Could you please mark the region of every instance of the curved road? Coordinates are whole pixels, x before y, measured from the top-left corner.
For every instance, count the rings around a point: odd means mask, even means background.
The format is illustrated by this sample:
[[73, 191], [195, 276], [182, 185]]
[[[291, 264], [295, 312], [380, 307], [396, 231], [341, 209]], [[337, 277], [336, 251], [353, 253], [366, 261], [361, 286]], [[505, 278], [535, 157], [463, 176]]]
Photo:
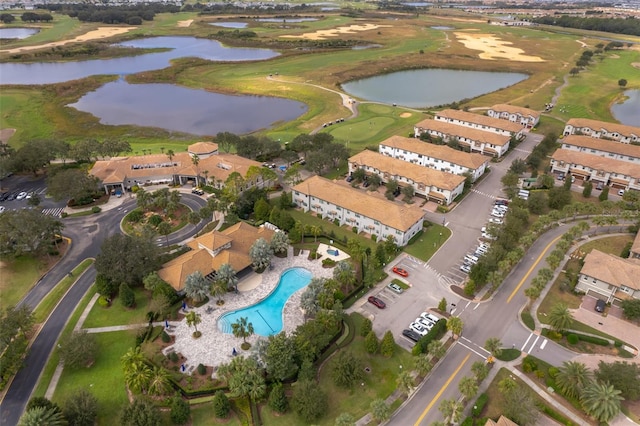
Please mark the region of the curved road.
[[[63, 328], [76, 307], [95, 280], [96, 270], [91, 266], [78, 279], [65, 295], [44, 324], [35, 338], [22, 368], [8, 386], [4, 397], [0, 404], [0, 425], [12, 426], [17, 424], [34, 389], [50, 354]], [[85, 258], [95, 258], [99, 253], [102, 242], [109, 236], [121, 232], [120, 223], [125, 214], [137, 205], [135, 199], [125, 201], [116, 209], [106, 211], [98, 215], [64, 219], [64, 234], [73, 241], [71, 246], [61, 261], [45, 274], [19, 304], [36, 307], [54, 286]], [[192, 236], [201, 230], [207, 222], [202, 220], [197, 226], [189, 225], [174, 233], [169, 235], [169, 244], [175, 244]], [[206, 201], [192, 194], [182, 194], [182, 203], [196, 210], [205, 205]], [[164, 245], [166, 238], [162, 236], [159, 245]]]

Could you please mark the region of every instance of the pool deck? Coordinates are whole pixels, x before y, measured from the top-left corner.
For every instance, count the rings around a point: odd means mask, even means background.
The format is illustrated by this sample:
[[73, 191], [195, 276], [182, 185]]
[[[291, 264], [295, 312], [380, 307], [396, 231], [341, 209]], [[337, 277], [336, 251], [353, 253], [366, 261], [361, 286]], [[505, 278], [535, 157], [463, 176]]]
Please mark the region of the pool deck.
[[[217, 306], [213, 298], [206, 304], [198, 308], [188, 308], [199, 313], [202, 321], [198, 326], [198, 330], [202, 332], [202, 336], [197, 339], [192, 338], [193, 329], [187, 326], [185, 319], [169, 322], [170, 328], [166, 331], [175, 337], [174, 344], [164, 349], [164, 354], [174, 351], [184, 356], [187, 360], [185, 364], [185, 373], [191, 373], [201, 363], [207, 366], [216, 367], [224, 363], [230, 363], [234, 347], [240, 355], [248, 356], [256, 353], [256, 342], [267, 337], [254, 335], [246, 339], [252, 346], [248, 351], [244, 351], [240, 348], [242, 340], [219, 330], [217, 321], [224, 314], [256, 303], [268, 296], [276, 287], [283, 272], [291, 267], [301, 267], [310, 271], [314, 278], [331, 277], [333, 272], [333, 268], [323, 268], [321, 260], [308, 261], [308, 251], [301, 252], [298, 256], [293, 256], [293, 251], [290, 247], [287, 258], [272, 257], [272, 270], [268, 270], [261, 274], [253, 273], [246, 277], [238, 285], [239, 294], [227, 293], [224, 297], [225, 303], [221, 306]], [[291, 295], [284, 308], [284, 322], [283, 330], [290, 334], [303, 322], [303, 314], [299, 307], [299, 301], [304, 288]]]

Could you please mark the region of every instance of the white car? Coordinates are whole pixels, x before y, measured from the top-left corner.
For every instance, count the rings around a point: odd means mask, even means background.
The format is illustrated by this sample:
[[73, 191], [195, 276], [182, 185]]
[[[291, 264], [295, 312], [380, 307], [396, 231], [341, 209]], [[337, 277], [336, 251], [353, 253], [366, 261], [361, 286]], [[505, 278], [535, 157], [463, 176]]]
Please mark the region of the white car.
[[625, 191], [622, 189], [618, 191], [618, 195], [621, 196], [623, 196]]
[[16, 198], [17, 200], [21, 200], [27, 197], [28, 193], [23, 191], [18, 194]]
[[420, 316], [425, 319], [429, 321], [435, 325], [439, 320], [439, 318], [431, 313], [423, 312]]
[[471, 266], [468, 264], [463, 264], [460, 268], [460, 270], [468, 274], [469, 272], [470, 274]]
[[5, 211], [5, 207], [4, 206], [0, 206], [0, 213], [3, 213]]
[[503, 212], [497, 211], [493, 210], [495, 211], [492, 211], [491, 216], [501, 219], [504, 218], [505, 214]]
[[421, 317], [417, 317], [419, 318], [416, 318], [415, 323], [417, 323], [421, 325], [428, 331], [430, 331], [434, 324], [429, 321], [425, 318]]
[[425, 336], [428, 332], [428, 331], [422, 324], [413, 322], [415, 323], [413, 323], [410, 324], [409, 328], [422, 336]]
[[496, 217], [490, 217], [488, 221], [490, 222], [488, 223], [498, 224], [496, 225], [501, 225], [505, 222], [501, 219]]

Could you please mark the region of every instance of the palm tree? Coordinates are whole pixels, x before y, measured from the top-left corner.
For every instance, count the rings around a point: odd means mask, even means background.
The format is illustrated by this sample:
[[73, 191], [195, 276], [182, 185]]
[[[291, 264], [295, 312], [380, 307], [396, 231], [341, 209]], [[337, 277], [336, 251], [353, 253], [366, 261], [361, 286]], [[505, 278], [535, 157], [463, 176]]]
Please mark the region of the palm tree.
[[463, 321], [458, 317], [452, 317], [447, 320], [447, 324], [446, 325], [448, 330], [452, 332], [454, 339], [461, 335], [463, 328]]
[[460, 419], [463, 407], [462, 404], [454, 399], [447, 399], [442, 401], [439, 407], [439, 411], [443, 414], [446, 424], [452, 424], [457, 423]]
[[197, 325], [201, 323], [201, 315], [193, 310], [192, 310], [187, 313], [185, 317], [187, 324], [189, 327], [193, 326], [195, 330], [193, 334], [194, 337], [199, 337], [201, 333], [197, 331]]
[[206, 299], [209, 293], [209, 284], [207, 280], [200, 271], [196, 271], [187, 276], [185, 281], [185, 285], [184, 290], [187, 297], [192, 300], [196, 303], [200, 303]]
[[191, 157], [192, 164], [196, 167], [196, 186], [200, 186], [200, 181], [199, 164], [200, 160], [198, 155], [197, 154], [193, 154]]
[[254, 334], [253, 324], [249, 322], [247, 317], [240, 317], [236, 322], [231, 324], [234, 337], [243, 338], [243, 345], [242, 343], [243, 348], [247, 346], [246, 338]]
[[549, 323], [553, 329], [559, 332], [566, 330], [570, 328], [573, 322], [573, 317], [566, 304], [559, 302], [554, 305], [551, 309], [549, 313]]
[[478, 385], [476, 379], [473, 377], [465, 377], [460, 380], [458, 385], [458, 389], [467, 401], [474, 397], [478, 391]]
[[226, 263], [222, 264], [216, 273], [216, 279], [221, 281], [225, 283], [227, 289], [235, 288], [237, 293], [237, 287], [238, 279], [236, 275], [236, 271], [232, 268], [230, 264]]
[[418, 374], [422, 376], [426, 376], [432, 369], [433, 365], [427, 354], [423, 353], [414, 358], [414, 367], [418, 373]]
[[151, 379], [151, 370], [146, 362], [135, 362], [127, 366], [123, 366], [126, 386], [133, 392], [145, 392]]
[[171, 149], [170, 148], [167, 152], [167, 155], [172, 166], [172, 183], [175, 184], [175, 168], [173, 160], [173, 158], [175, 155], [174, 151]]
[[608, 383], [595, 382], [591, 382], [591, 384], [584, 389], [581, 400], [582, 406], [589, 415], [595, 418], [600, 422], [608, 422], [616, 416], [620, 412], [621, 406], [621, 401], [625, 399], [620, 395], [621, 391], [616, 389]]
[[490, 337], [492, 338], [487, 339], [485, 343], [484, 348], [488, 351], [495, 357], [497, 357], [501, 355], [502, 351], [502, 343], [499, 338], [494, 337]]
[[583, 390], [591, 381], [591, 374], [589, 370], [584, 364], [573, 361], [564, 362], [558, 370], [557, 376], [555, 378], [556, 385], [563, 394], [571, 398], [578, 398], [581, 394]]
[[481, 361], [477, 361], [472, 364], [472, 365], [471, 369], [475, 377], [478, 382], [481, 382], [488, 376], [489, 372], [489, 368], [485, 362]]
[[25, 412], [19, 420], [18, 426], [59, 426], [66, 425], [67, 423], [60, 409], [56, 406], [51, 407], [37, 406]]
[[353, 267], [351, 263], [345, 260], [338, 262], [335, 266], [333, 272], [333, 278], [338, 282], [343, 285], [348, 292], [351, 290], [356, 281], [356, 279]]
[[514, 391], [518, 388], [518, 385], [514, 378], [509, 377], [505, 377], [505, 378], [499, 381], [498, 384], [498, 389], [501, 394], [506, 395]]
[[221, 280], [215, 280], [211, 285], [210, 290], [210, 294], [217, 299], [217, 304], [222, 305], [224, 301], [222, 297], [227, 291], [227, 283]]
[[396, 380], [399, 389], [408, 396], [411, 392], [414, 387], [414, 380], [409, 370], [403, 370], [398, 376]]
[[148, 393], [152, 395], [159, 396], [163, 396], [168, 394], [171, 389], [169, 380], [170, 376], [168, 372], [163, 368], [155, 366], [151, 371], [150, 378], [148, 386]]
[[427, 353], [432, 356], [439, 359], [443, 357], [445, 355], [446, 351], [446, 350], [443, 344], [440, 340], [433, 340], [428, 344], [427, 349]]
[[314, 242], [317, 242], [317, 237], [322, 233], [322, 229], [320, 226], [312, 225], [310, 228], [310, 232], [314, 237]]
[[604, 226], [606, 223], [607, 225], [607, 217], [605, 216], [597, 216], [592, 219], [592, 220], [596, 227], [594, 231], [594, 235], [596, 235], [599, 227]]

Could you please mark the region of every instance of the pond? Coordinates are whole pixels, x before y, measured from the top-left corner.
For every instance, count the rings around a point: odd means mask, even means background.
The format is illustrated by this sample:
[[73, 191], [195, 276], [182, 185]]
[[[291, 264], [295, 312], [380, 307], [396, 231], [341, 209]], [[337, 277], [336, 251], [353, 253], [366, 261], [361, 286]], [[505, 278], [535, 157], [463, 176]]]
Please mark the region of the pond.
[[41, 30], [34, 28], [0, 28], [0, 39], [24, 39], [38, 33]]
[[516, 73], [468, 71], [441, 69], [422, 69], [396, 72], [350, 82], [342, 85], [343, 90], [353, 96], [369, 101], [400, 105], [413, 108], [432, 107], [472, 98], [510, 86], [528, 78], [526, 74]]
[[433, 5], [433, 3], [423, 2], [403, 2], [402, 5], [414, 7], [428, 7]]
[[243, 48], [227, 48], [217, 41], [192, 37], [152, 37], [120, 43], [121, 46], [139, 48], [168, 48], [168, 51], [125, 57], [109, 59], [64, 62], [20, 63], [0, 63], [0, 74], [2, 78], [2, 84], [21, 84], [28, 85], [57, 83], [100, 74], [113, 74], [122, 75], [160, 69], [168, 67], [172, 59], [187, 57], [196, 57], [213, 61], [241, 61], [264, 60], [280, 55], [271, 49]]
[[242, 29], [246, 28], [248, 24], [243, 22], [216, 22], [212, 23], [209, 23], [209, 25], [235, 29]]
[[640, 126], [640, 90], [636, 89], [634, 90], [628, 90], [624, 92], [626, 99], [621, 103], [616, 103], [611, 106], [611, 110], [612, 114], [620, 123], [631, 126]]
[[455, 28], [448, 26], [431, 26], [430, 28], [438, 30], [452, 30]]
[[278, 23], [283, 22], [292, 23], [311, 22], [319, 20], [316, 18], [290, 18], [284, 17], [282, 18], [261, 18], [255, 19], [255, 21], [260, 22], [273, 22]]
[[130, 84], [121, 78], [85, 95], [77, 103], [69, 105], [81, 111], [88, 112], [99, 118], [101, 123], [109, 125], [134, 125], [155, 127], [198, 135], [212, 135], [226, 131], [237, 134], [243, 134], [269, 127], [276, 122], [293, 120], [306, 112], [306, 105], [297, 101], [273, 97], [253, 96], [238, 96], [215, 93], [167, 84]]

